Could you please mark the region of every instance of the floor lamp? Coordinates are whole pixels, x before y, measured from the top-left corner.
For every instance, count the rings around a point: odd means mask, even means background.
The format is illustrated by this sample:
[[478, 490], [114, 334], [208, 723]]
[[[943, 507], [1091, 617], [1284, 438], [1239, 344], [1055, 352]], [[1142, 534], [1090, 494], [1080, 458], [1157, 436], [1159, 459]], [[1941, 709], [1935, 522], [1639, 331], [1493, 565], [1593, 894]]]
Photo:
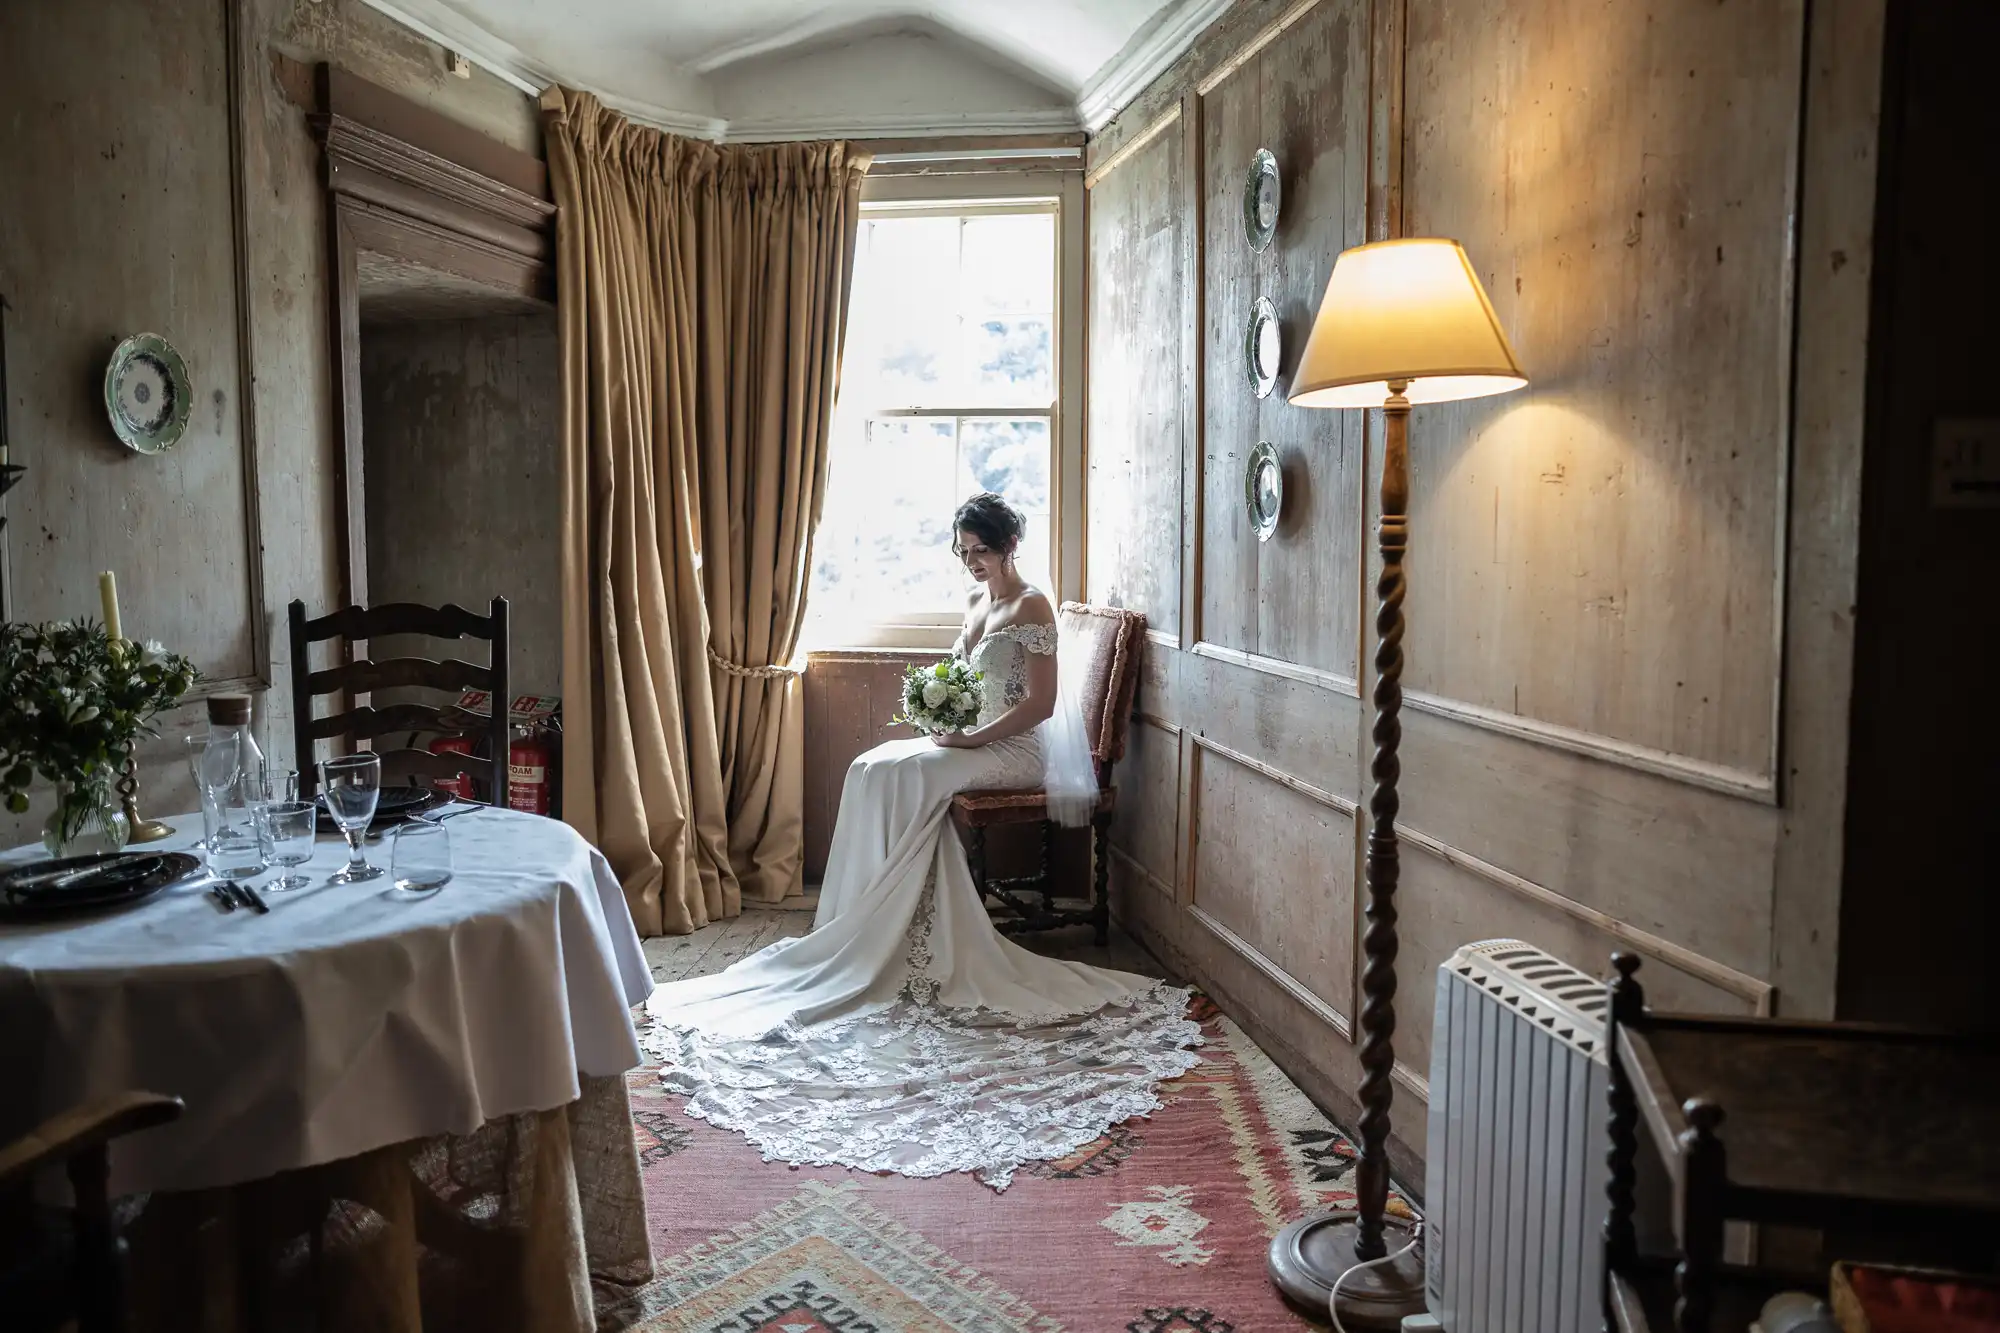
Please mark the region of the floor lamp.
[[1366, 915], [1361, 1013], [1360, 1155], [1356, 1169], [1356, 1208], [1296, 1220], [1274, 1239], [1268, 1260], [1271, 1277], [1289, 1298], [1308, 1308], [1326, 1309], [1335, 1283], [1359, 1264], [1380, 1261], [1341, 1280], [1335, 1310], [1346, 1328], [1392, 1328], [1424, 1309], [1422, 1260], [1402, 1225], [1384, 1219], [1390, 1178], [1386, 1147], [1390, 1131], [1395, 993], [1398, 782], [1408, 486], [1407, 433], [1411, 406], [1508, 392], [1528, 382], [1462, 247], [1447, 239], [1403, 239], [1358, 246], [1339, 254], [1291, 387], [1289, 402], [1309, 408], [1382, 408], [1385, 438], [1381, 481], [1373, 777], [1365, 857]]

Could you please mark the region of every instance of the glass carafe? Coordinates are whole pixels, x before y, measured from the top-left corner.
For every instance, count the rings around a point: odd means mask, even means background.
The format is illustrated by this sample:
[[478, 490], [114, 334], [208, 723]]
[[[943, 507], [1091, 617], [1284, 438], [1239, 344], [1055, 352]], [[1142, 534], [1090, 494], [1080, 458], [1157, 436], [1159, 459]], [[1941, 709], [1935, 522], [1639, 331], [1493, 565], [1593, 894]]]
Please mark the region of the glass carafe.
[[199, 764], [206, 825], [210, 832], [208, 851], [209, 868], [216, 876], [235, 878], [261, 873], [269, 863], [268, 831], [258, 816], [265, 760], [250, 730], [251, 702], [247, 695], [217, 695], [208, 700], [210, 735]]

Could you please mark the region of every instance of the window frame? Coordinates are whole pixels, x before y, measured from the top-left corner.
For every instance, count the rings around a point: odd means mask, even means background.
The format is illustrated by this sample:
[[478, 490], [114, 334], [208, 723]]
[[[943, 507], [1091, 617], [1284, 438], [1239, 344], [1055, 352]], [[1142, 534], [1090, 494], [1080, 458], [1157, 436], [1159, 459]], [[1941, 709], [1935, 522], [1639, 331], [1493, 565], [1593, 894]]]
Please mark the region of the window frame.
[[[947, 171], [868, 177], [862, 187], [863, 216], [960, 217], [1047, 212], [1054, 216], [1053, 399], [1046, 408], [974, 406], [885, 408], [869, 412], [869, 419], [1048, 419], [1050, 446], [1050, 597], [1059, 604], [1082, 588], [1082, 374], [1083, 192], [1080, 172], [1044, 170], [989, 170], [960, 174]], [[837, 640], [807, 644], [812, 652], [860, 649], [895, 650], [946, 650], [954, 643], [963, 620], [963, 612], [911, 609], [885, 619], [843, 627]]]

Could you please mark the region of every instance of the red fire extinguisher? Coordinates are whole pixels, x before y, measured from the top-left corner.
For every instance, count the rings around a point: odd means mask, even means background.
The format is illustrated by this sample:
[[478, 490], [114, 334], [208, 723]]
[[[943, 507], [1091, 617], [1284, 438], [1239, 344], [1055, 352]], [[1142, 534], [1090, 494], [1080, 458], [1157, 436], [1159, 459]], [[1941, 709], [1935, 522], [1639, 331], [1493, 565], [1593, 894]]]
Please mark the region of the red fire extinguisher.
[[[456, 736], [435, 738], [429, 745], [431, 752], [441, 754], [451, 753], [463, 755], [468, 768], [474, 767], [472, 760], [474, 746], [471, 738]], [[474, 800], [473, 777], [467, 772], [461, 772], [458, 776], [433, 781], [433, 788], [464, 801]]]
[[553, 756], [550, 745], [538, 731], [526, 726], [517, 726], [510, 746], [508, 804], [513, 809], [544, 816], [550, 815], [552, 789], [551, 772]]

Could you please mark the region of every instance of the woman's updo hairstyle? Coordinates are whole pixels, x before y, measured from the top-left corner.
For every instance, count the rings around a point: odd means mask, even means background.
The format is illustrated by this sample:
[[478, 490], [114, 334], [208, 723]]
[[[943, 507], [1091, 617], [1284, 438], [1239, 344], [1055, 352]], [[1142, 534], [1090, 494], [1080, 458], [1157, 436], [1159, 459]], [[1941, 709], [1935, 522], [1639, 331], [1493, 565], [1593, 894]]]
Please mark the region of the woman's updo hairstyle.
[[982, 492], [965, 501], [954, 515], [954, 546], [957, 541], [956, 534], [961, 531], [970, 532], [989, 548], [1004, 554], [1011, 554], [1026, 531], [1025, 518], [998, 493]]

